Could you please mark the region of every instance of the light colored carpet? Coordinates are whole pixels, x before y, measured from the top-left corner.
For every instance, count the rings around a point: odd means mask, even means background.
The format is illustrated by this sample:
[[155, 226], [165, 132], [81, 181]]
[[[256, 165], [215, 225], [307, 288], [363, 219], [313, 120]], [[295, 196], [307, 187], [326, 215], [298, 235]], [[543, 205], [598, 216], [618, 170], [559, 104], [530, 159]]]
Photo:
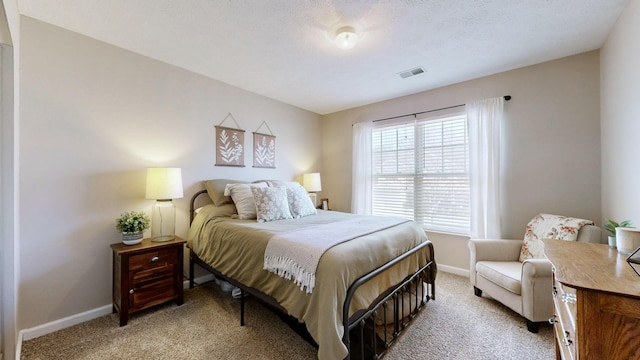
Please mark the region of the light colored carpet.
[[[22, 359], [245, 359], [316, 359], [317, 350], [300, 337], [273, 313], [251, 298], [246, 304], [246, 327], [239, 326], [239, 302], [210, 283], [185, 291], [185, 304], [179, 307], [172, 304], [163, 305], [132, 315], [127, 326], [119, 327], [117, 314], [108, 315], [59, 331], [22, 343]], [[542, 325], [538, 334], [528, 333], [524, 319], [490, 298], [473, 296], [473, 289], [467, 278], [439, 272], [436, 282], [436, 300], [429, 302], [423, 311], [388, 352], [384, 359], [553, 359], [555, 355], [551, 325]]]

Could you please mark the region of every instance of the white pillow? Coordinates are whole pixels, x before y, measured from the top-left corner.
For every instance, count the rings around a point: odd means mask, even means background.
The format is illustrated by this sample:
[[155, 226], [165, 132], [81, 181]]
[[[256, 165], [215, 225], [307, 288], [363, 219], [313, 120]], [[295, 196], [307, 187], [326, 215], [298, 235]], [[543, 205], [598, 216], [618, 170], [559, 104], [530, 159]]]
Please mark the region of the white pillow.
[[256, 207], [258, 222], [265, 222], [284, 219], [293, 219], [289, 208], [286, 188], [282, 187], [264, 187], [260, 188], [254, 187], [252, 191]]
[[300, 185], [296, 183], [297, 185], [288, 187], [286, 188], [289, 207], [293, 218], [297, 219], [303, 217], [317, 214], [317, 210], [315, 208], [313, 203], [305, 189]]
[[224, 195], [231, 197], [236, 207], [239, 219], [256, 219], [257, 214], [256, 211], [256, 206], [251, 189], [254, 188], [267, 188], [267, 183], [240, 184], [236, 183], [236, 184], [226, 184]]

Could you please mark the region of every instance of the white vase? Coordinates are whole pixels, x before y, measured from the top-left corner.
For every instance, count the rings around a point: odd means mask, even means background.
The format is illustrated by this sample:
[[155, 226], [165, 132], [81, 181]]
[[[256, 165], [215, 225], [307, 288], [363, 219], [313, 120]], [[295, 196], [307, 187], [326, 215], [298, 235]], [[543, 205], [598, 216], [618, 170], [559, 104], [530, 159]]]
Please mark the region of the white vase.
[[144, 232], [141, 231], [137, 232], [123, 232], [122, 235], [122, 239], [124, 244], [127, 245], [135, 245], [141, 243], [143, 239], [143, 233]]
[[608, 236], [608, 245], [612, 248], [616, 248], [616, 237], [614, 236]]
[[627, 255], [631, 254], [634, 251], [640, 246], [640, 229], [636, 228], [630, 228], [616, 227], [616, 246], [619, 253]]

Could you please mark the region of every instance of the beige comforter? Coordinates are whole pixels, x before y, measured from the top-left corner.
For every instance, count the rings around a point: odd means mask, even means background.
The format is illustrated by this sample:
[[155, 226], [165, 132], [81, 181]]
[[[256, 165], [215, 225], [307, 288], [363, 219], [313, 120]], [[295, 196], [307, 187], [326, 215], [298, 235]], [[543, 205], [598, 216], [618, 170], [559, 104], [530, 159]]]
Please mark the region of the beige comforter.
[[[269, 239], [275, 234], [317, 224], [323, 224], [354, 215], [331, 211], [319, 211], [318, 215], [295, 219], [259, 223], [254, 220], [241, 220], [217, 216], [217, 209], [211, 204], [201, 209], [192, 224], [187, 241], [188, 247], [204, 261], [223, 274], [248, 286], [256, 288], [273, 298], [294, 317], [304, 322], [309, 332], [319, 346], [318, 359], [344, 359], [347, 355], [347, 349], [343, 343], [342, 308], [348, 287], [354, 280], [423, 242], [428, 241], [422, 228], [414, 222], [408, 222], [336, 245], [322, 256], [316, 272], [316, 284], [312, 294], [307, 294], [290, 280], [286, 280], [263, 269], [264, 252]], [[359, 289], [350, 307], [350, 315], [360, 309], [366, 308], [382, 292], [414, 272], [433, 258], [428, 246], [421, 251], [400, 263]]]

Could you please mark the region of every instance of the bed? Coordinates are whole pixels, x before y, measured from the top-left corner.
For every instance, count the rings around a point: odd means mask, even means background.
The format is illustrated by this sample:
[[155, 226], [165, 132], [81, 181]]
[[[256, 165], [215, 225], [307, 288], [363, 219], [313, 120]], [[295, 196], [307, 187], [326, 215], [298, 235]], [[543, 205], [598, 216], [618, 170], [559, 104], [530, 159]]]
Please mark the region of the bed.
[[[242, 290], [240, 318], [243, 326], [245, 293], [249, 293], [274, 308], [304, 324], [306, 329], [318, 346], [318, 359], [336, 359], [349, 358], [356, 354], [363, 357], [381, 357], [408, 324], [430, 299], [435, 299], [435, 285], [436, 268], [433, 247], [420, 226], [410, 220], [389, 225], [374, 232], [364, 233], [327, 249], [318, 262], [312, 290], [278, 274], [265, 270], [265, 251], [276, 236], [329, 227], [362, 218], [356, 215], [333, 211], [316, 210], [314, 214], [297, 218], [288, 218], [260, 222], [260, 214], [258, 210], [258, 220], [234, 218], [234, 208], [240, 214], [241, 202], [229, 203], [218, 193], [225, 180], [218, 180], [218, 191], [205, 181], [206, 190], [199, 191], [191, 199], [191, 225], [187, 241], [190, 252], [190, 280], [193, 287], [195, 263]], [[278, 184], [267, 183], [267, 187], [278, 187]], [[351, 341], [353, 333], [358, 334], [357, 340]], [[209, 198], [213, 202], [199, 206]]]

